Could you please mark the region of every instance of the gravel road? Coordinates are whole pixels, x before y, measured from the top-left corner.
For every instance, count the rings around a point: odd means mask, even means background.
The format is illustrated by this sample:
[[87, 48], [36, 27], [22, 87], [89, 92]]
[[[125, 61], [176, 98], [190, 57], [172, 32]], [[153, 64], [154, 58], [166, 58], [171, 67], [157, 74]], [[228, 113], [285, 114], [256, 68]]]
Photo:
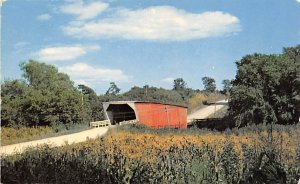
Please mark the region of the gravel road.
[[223, 100], [219, 101], [218, 102], [217, 100], [216, 105], [210, 105], [200, 109], [192, 113], [187, 116], [188, 122], [189, 123], [194, 119], [204, 119], [213, 114], [214, 112], [219, 110], [225, 106], [225, 103], [227, 103], [227, 101]]

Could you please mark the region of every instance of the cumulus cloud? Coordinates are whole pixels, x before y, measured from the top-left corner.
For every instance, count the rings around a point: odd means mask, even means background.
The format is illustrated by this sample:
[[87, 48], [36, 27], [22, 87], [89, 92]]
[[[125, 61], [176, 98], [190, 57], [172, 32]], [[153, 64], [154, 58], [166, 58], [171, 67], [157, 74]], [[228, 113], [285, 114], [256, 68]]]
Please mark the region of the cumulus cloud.
[[91, 86], [93, 86], [98, 83], [105, 82], [113, 82], [111, 81], [118, 82], [129, 82], [129, 76], [125, 75], [123, 71], [119, 69], [112, 69], [100, 67], [97, 67], [91, 66], [85, 63], [77, 63], [72, 65], [58, 68], [60, 71], [68, 74], [75, 83], [79, 84], [83, 84]]
[[218, 11], [199, 13], [191, 13], [169, 6], [158, 6], [142, 9], [133, 10], [125, 9], [119, 9], [113, 12], [110, 16], [96, 21], [76, 22], [71, 22], [67, 25], [62, 27], [65, 34], [76, 37], [83, 38], [119, 38], [126, 39], [149, 40], [176, 41], [180, 41], [205, 38], [210, 37], [229, 35], [241, 31], [241, 28], [239, 19], [231, 14]]
[[167, 83], [173, 83], [175, 79], [176, 78], [171, 77], [168, 77], [164, 78], [160, 81]]
[[38, 16], [37, 15], [37, 20], [42, 21], [46, 21], [52, 18], [51, 15], [47, 14], [42, 14]]
[[82, 20], [91, 19], [97, 16], [102, 13], [102, 12], [108, 8], [109, 4], [101, 2], [91, 2], [90, 4], [86, 4], [81, 0], [75, 0], [77, 1], [72, 1], [72, 2], [61, 7], [61, 11], [64, 13], [74, 15], [77, 17], [77, 20]]
[[300, 3], [300, 0], [295, 0], [299, 3]]
[[100, 46], [96, 45], [80, 46], [82, 45], [77, 45], [73, 46], [65, 46], [49, 47], [41, 49], [35, 53], [33, 54], [40, 60], [44, 62], [59, 61], [63, 61], [72, 60], [84, 55], [89, 51], [93, 51], [101, 49], [100, 48]]

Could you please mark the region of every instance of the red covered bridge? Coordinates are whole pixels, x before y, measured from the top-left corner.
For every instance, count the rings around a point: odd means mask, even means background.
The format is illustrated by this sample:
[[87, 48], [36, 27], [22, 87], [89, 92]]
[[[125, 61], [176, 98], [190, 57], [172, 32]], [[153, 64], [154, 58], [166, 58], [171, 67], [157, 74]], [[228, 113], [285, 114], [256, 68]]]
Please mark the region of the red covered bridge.
[[131, 101], [114, 101], [110, 102], [103, 102], [104, 113], [107, 119], [113, 124], [118, 124], [123, 121], [136, 120], [141, 123], [153, 128], [163, 128], [167, 127], [176, 128], [187, 128], [187, 107], [183, 106], [169, 104], [155, 103], [151, 102]]

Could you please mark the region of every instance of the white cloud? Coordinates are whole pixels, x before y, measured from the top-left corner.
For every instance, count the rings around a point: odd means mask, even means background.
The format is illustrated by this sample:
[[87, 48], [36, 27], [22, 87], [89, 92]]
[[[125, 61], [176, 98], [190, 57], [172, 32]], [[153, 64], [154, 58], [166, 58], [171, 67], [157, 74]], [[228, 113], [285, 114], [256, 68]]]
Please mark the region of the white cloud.
[[154, 7], [150, 7], [145, 9], [132, 10], [124, 9], [118, 9], [109, 17], [97, 21], [77, 22], [71, 22], [62, 28], [65, 34], [72, 36], [81, 38], [85, 37], [92, 38], [112, 38], [110, 37], [126, 39], [151, 40], [174, 41], [180, 41], [227, 35], [239, 32], [241, 29], [238, 18], [230, 14], [218, 11], [213, 12], [195, 13], [191, 13], [169, 6], [158, 6]]
[[14, 48], [16, 49], [23, 48], [29, 45], [31, 43], [28, 42], [23, 41], [19, 42], [18, 41], [15, 45], [14, 43]]
[[30, 49], [30, 43], [26, 41], [22, 41], [15, 43], [13, 46], [13, 50], [15, 54], [25, 53], [29, 53], [28, 52]]
[[74, 46], [66, 46], [50, 47], [44, 48], [35, 53], [34, 55], [37, 56], [38, 60], [45, 62], [57, 61], [61, 61], [72, 60], [84, 55], [89, 51], [93, 51], [101, 49], [100, 48], [100, 46], [96, 45], [80, 46], [82, 45], [76, 45]]
[[51, 15], [47, 14], [42, 14], [38, 16], [37, 19], [37, 20], [42, 21], [46, 21], [52, 18]]
[[124, 74], [122, 70], [118, 69], [113, 69], [98, 67], [91, 66], [85, 63], [77, 63], [69, 66], [61, 67], [60, 66], [59, 70], [64, 73], [67, 73], [76, 84], [84, 84], [90, 86], [97, 86], [94, 84], [98, 84], [102, 82], [129, 82], [130, 77]]
[[295, 0], [299, 3], [300, 3], [300, 0]]
[[161, 80], [163, 82], [169, 83], [173, 83], [175, 79], [176, 78], [170, 77], [168, 77]]
[[73, 1], [69, 4], [65, 5], [61, 7], [61, 11], [64, 13], [73, 15], [77, 16], [78, 21], [79, 20], [82, 20], [91, 19], [97, 16], [102, 13], [102, 12], [108, 8], [109, 4], [101, 2], [93, 2], [89, 4], [85, 4], [82, 0], [75, 0], [77, 1]]

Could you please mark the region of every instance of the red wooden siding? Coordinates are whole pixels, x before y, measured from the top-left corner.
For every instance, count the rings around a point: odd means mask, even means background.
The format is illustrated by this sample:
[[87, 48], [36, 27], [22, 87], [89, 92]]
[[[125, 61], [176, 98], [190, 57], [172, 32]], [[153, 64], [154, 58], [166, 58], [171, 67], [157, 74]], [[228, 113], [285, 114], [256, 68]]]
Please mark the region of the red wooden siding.
[[187, 128], [187, 108], [179, 106], [162, 104], [149, 103], [137, 102], [139, 103], [135, 103], [136, 112], [140, 122], [150, 127], [155, 128], [162, 128], [166, 127], [179, 128]]

